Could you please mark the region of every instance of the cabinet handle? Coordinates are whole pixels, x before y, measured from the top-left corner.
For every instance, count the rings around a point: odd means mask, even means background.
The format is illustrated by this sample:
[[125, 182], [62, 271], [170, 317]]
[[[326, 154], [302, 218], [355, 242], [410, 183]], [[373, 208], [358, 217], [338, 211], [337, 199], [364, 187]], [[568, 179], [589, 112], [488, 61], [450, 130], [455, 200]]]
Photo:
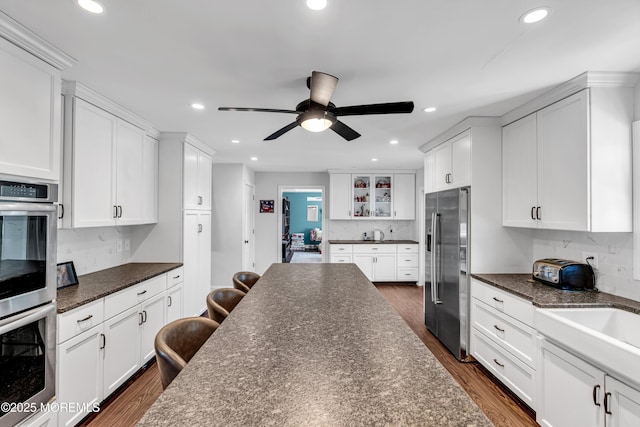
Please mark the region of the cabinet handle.
[[144, 295], [147, 291], [148, 290], [145, 290], [136, 294], [139, 296]]
[[598, 392], [600, 388], [600, 385], [598, 384], [593, 387], [593, 393], [592, 391], [593, 397], [593, 402], [595, 406], [601, 406], [601, 405], [597, 400]]
[[496, 364], [501, 367], [504, 367], [504, 364], [500, 363], [495, 357], [493, 360], [495, 364]]
[[117, 218], [118, 212], [118, 208], [115, 204], [113, 207], [114, 209], [113, 218]]
[[62, 204], [59, 204], [60, 212], [60, 216], [59, 214], [58, 219], [63, 219], [64, 215], [64, 204], [60, 203]]
[[147, 321], [147, 314], [146, 310], [143, 310], [143, 323], [146, 323]]
[[102, 334], [101, 332], [100, 337], [102, 339], [102, 343], [99, 349], [104, 349], [106, 346], [106, 338], [105, 334]]
[[501, 328], [496, 325], [494, 325], [494, 328], [500, 332], [505, 332], [505, 330]]
[[530, 211], [531, 217], [532, 220], [536, 220], [535, 215], [535, 211], [536, 207], [534, 206], [531, 207], [531, 213]]
[[604, 401], [604, 406], [605, 414], [613, 415], [612, 414], [612, 412], [610, 410], [610, 405], [609, 407], [611, 394], [610, 392], [606, 392], [605, 394]]
[[203, 203], [203, 197], [201, 196], [197, 196], [198, 198], [198, 205], [202, 205]]
[[168, 307], [171, 307], [172, 305], [172, 297], [170, 296], [168, 296]]
[[143, 314], [141, 313], [139, 313], [139, 326], [143, 324], [144, 322], [143, 318]]
[[539, 205], [536, 209], [536, 218], [537, 220], [541, 220], [541, 217], [540, 212], [541, 208]]
[[497, 302], [501, 303], [505, 302], [503, 300], [496, 298], [498, 297], [493, 297], [493, 300]]
[[201, 233], [203, 230], [203, 226], [202, 224], [198, 224], [198, 233]]
[[174, 281], [176, 279], [178, 279], [182, 276], [180, 275], [176, 275], [178, 276], [173, 276]]
[[92, 315], [88, 315], [88, 316], [82, 319], [77, 320], [77, 323], [81, 323], [89, 320], [94, 316]]

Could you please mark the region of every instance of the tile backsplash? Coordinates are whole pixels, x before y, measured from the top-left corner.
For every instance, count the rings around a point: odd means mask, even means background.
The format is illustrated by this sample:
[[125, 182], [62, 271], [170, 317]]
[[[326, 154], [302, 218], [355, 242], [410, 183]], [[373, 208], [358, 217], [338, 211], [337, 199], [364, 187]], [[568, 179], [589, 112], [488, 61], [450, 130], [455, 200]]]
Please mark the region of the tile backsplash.
[[371, 220], [331, 220], [330, 224], [328, 240], [361, 240], [365, 231], [368, 237], [373, 238], [373, 230], [377, 228], [383, 232], [385, 240], [417, 240], [415, 233], [415, 221], [405, 221]]
[[[82, 275], [124, 264], [130, 261], [131, 251], [127, 247], [126, 242], [131, 240], [131, 232], [130, 227], [102, 227], [98, 228], [58, 229], [57, 262], [73, 261], [77, 274]], [[121, 241], [121, 251], [118, 251], [119, 245]]]
[[633, 280], [633, 233], [592, 233], [544, 230], [538, 230], [535, 235], [533, 245], [533, 254], [535, 259], [555, 257], [584, 262], [583, 252], [598, 253], [598, 268], [596, 272], [596, 286], [601, 291], [640, 301], [640, 281]]

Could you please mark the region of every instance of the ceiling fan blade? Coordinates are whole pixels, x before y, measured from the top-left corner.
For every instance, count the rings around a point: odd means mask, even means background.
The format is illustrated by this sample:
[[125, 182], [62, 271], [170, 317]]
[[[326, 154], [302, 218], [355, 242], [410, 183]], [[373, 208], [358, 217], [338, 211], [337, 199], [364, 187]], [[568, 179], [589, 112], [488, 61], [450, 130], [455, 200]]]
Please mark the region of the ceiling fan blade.
[[261, 112], [285, 113], [299, 114], [299, 112], [292, 110], [275, 109], [261, 108], [253, 108], [233, 107], [219, 107], [218, 110], [221, 111], [238, 111]]
[[338, 116], [366, 115], [377, 114], [387, 114], [410, 113], [414, 110], [414, 104], [411, 100], [406, 102], [398, 102], [390, 103], [372, 104], [352, 106], [342, 107], [336, 108], [332, 111]]
[[331, 127], [332, 130], [341, 136], [348, 141], [355, 139], [361, 136], [360, 134], [342, 122], [337, 119]]
[[337, 77], [322, 72], [314, 71], [312, 73], [310, 85], [310, 100], [325, 107], [327, 107], [339, 80]]
[[282, 128], [265, 138], [264, 141], [273, 140], [279, 137], [298, 126], [298, 122], [294, 122]]

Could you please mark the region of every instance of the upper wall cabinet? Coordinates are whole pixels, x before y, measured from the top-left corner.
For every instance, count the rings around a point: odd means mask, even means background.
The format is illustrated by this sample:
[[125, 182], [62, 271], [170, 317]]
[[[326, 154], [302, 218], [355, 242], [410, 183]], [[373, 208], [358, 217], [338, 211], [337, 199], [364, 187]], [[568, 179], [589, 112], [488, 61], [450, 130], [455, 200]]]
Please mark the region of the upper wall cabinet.
[[336, 173], [330, 172], [330, 219], [380, 219], [411, 220], [415, 219], [415, 172], [395, 173], [399, 171], [377, 173], [368, 171], [363, 173]]
[[[4, 14], [0, 14], [0, 105], [0, 152], [0, 173], [56, 181], [60, 179], [60, 126], [61, 116], [60, 93], [60, 70], [72, 65], [74, 61]], [[16, 47], [24, 45], [26, 50]]]
[[211, 210], [212, 180], [212, 157], [203, 151], [188, 143], [184, 144], [184, 179], [183, 183], [184, 209]]
[[471, 140], [471, 136], [468, 130], [456, 136], [432, 149], [425, 155], [430, 157], [424, 161], [430, 161], [430, 170], [425, 169], [425, 192], [434, 192], [454, 188], [458, 188], [470, 185]]
[[[76, 93], [66, 93], [65, 98], [65, 154], [64, 158], [65, 172], [63, 182], [64, 188], [63, 192], [66, 222], [65, 226], [76, 228], [153, 223], [157, 220], [157, 141], [147, 135], [145, 130], [83, 99]], [[76, 83], [70, 90], [77, 87]]]
[[632, 148], [630, 131], [633, 112], [633, 87], [604, 87], [592, 86], [581, 90], [508, 124], [503, 127], [503, 222], [505, 226], [598, 232], [628, 232], [632, 230], [631, 161]]

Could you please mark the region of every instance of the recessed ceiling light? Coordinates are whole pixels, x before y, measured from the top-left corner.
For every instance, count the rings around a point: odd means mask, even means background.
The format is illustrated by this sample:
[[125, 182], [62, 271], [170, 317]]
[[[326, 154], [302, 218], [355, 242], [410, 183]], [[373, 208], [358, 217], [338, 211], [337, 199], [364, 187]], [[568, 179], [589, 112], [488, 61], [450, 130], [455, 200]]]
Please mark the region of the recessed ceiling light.
[[395, 145], [399, 143], [399, 141], [397, 140], [391, 140], [389, 143], [393, 145]]
[[206, 107], [202, 104], [198, 103], [194, 103], [190, 106], [194, 109], [198, 110], [202, 110]]
[[544, 19], [548, 16], [550, 8], [546, 7], [539, 7], [534, 9], [533, 9], [526, 12], [520, 17], [520, 21], [529, 24], [538, 22]]
[[252, 157], [251, 158], [252, 161], [257, 161], [258, 159], [259, 158], [254, 156]]
[[379, 160], [376, 158], [372, 158], [371, 160], [372, 162], [376, 162]]
[[313, 10], [321, 10], [325, 8], [327, 4], [327, 0], [307, 0], [306, 3], [309, 8]]
[[240, 143], [240, 141], [236, 139], [230, 141], [235, 144], [236, 144]]
[[96, 14], [101, 14], [104, 12], [104, 8], [101, 3], [95, 0], [77, 0], [76, 2], [78, 6], [91, 13]]
[[427, 107], [422, 110], [427, 113], [435, 112], [438, 109], [435, 107]]

